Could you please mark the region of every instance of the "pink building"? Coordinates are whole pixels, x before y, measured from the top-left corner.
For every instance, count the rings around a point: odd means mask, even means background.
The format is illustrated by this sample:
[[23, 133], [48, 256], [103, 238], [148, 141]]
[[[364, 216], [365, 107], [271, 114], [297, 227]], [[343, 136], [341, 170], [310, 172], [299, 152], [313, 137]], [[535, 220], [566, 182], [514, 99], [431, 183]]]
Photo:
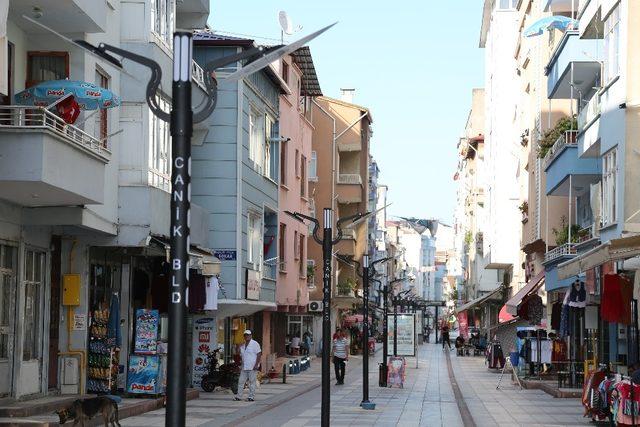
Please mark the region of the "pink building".
[[302, 337], [303, 332], [311, 329], [311, 325], [305, 325], [302, 318], [309, 300], [308, 276], [313, 274], [313, 267], [308, 264], [307, 246], [311, 238], [308, 226], [286, 215], [283, 211], [295, 211], [309, 215], [315, 216], [310, 201], [308, 181], [316, 178], [314, 155], [312, 151], [311, 98], [322, 95], [309, 48], [305, 47], [282, 59], [278, 66], [280, 75], [290, 89], [290, 93], [280, 95], [280, 134], [281, 138], [280, 163], [279, 220], [279, 264], [276, 291], [276, 300], [278, 307], [277, 323], [271, 327], [275, 329], [276, 352], [283, 354], [287, 335]]

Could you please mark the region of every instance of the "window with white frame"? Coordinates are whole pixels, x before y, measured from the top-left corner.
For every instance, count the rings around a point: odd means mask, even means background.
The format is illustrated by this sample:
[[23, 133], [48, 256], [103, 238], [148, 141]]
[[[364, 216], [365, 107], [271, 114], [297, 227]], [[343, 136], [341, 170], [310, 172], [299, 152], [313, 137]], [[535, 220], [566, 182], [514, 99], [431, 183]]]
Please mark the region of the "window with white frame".
[[254, 269], [258, 270], [262, 264], [262, 224], [261, 220], [262, 216], [259, 213], [250, 211], [247, 216], [247, 263], [252, 264]]
[[172, 47], [172, 38], [174, 26], [174, 0], [151, 0], [151, 13], [152, 31], [169, 46]]
[[604, 25], [604, 71], [604, 84], [606, 84], [619, 75], [619, 59], [620, 37], [620, 18], [619, 5], [616, 6], [605, 20]]
[[614, 148], [603, 156], [603, 167], [602, 190], [602, 225], [606, 226], [616, 222], [617, 214], [616, 196], [617, 194], [616, 188], [617, 172], [617, 150]]
[[279, 133], [278, 122], [271, 116], [268, 113], [265, 117], [265, 125], [266, 129], [265, 133], [266, 137], [265, 142], [265, 170], [264, 175], [274, 181], [278, 182], [278, 165]]
[[318, 181], [317, 172], [317, 152], [312, 150], [309, 168], [309, 181], [315, 182]]
[[518, 0], [499, 0], [498, 7], [499, 10], [514, 10], [517, 8]]
[[[149, 110], [150, 119], [149, 138], [149, 165], [148, 184], [166, 191], [170, 191], [171, 185], [171, 140], [169, 124], [160, 119]], [[170, 101], [165, 97], [156, 95], [156, 100], [160, 108], [165, 111], [170, 111]]]
[[257, 172], [263, 173], [264, 169], [265, 153], [264, 155], [265, 133], [264, 125], [265, 125], [264, 115], [256, 109], [252, 107], [250, 112], [249, 121], [249, 132], [250, 136], [249, 153], [249, 159], [254, 163], [254, 167]]
[[300, 254], [299, 239], [299, 235], [298, 231], [294, 231], [294, 238], [293, 236], [294, 242], [294, 257], [296, 260], [300, 259]]

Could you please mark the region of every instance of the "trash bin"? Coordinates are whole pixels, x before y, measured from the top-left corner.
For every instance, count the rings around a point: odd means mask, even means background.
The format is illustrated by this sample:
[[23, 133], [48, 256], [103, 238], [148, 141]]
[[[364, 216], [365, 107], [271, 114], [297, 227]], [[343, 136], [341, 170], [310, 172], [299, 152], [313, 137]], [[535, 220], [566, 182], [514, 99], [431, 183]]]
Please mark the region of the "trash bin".
[[387, 387], [387, 366], [382, 363], [379, 363], [379, 386], [382, 387]]

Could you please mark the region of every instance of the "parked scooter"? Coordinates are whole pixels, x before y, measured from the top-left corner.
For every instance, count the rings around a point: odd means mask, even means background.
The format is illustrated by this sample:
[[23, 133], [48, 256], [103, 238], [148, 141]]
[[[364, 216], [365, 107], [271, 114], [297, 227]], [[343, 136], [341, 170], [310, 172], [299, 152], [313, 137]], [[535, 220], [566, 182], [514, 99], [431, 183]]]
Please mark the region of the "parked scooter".
[[220, 350], [218, 349], [213, 350], [215, 351], [207, 353], [208, 373], [203, 376], [201, 382], [202, 389], [206, 392], [213, 392], [216, 387], [230, 388], [233, 393], [237, 395], [238, 387], [238, 382], [240, 370], [239, 364], [235, 362], [225, 364], [218, 366], [219, 361], [218, 357]]

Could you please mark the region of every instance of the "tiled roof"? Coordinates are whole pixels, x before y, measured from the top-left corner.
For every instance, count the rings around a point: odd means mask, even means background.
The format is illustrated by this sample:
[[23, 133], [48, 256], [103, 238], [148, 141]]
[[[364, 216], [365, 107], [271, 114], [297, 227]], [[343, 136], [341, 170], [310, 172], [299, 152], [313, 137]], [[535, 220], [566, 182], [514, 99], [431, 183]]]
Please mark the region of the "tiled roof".
[[307, 96], [323, 96], [320, 86], [309, 47], [305, 46], [292, 53], [292, 57], [296, 65], [300, 68], [303, 73], [302, 80], [302, 95]]

